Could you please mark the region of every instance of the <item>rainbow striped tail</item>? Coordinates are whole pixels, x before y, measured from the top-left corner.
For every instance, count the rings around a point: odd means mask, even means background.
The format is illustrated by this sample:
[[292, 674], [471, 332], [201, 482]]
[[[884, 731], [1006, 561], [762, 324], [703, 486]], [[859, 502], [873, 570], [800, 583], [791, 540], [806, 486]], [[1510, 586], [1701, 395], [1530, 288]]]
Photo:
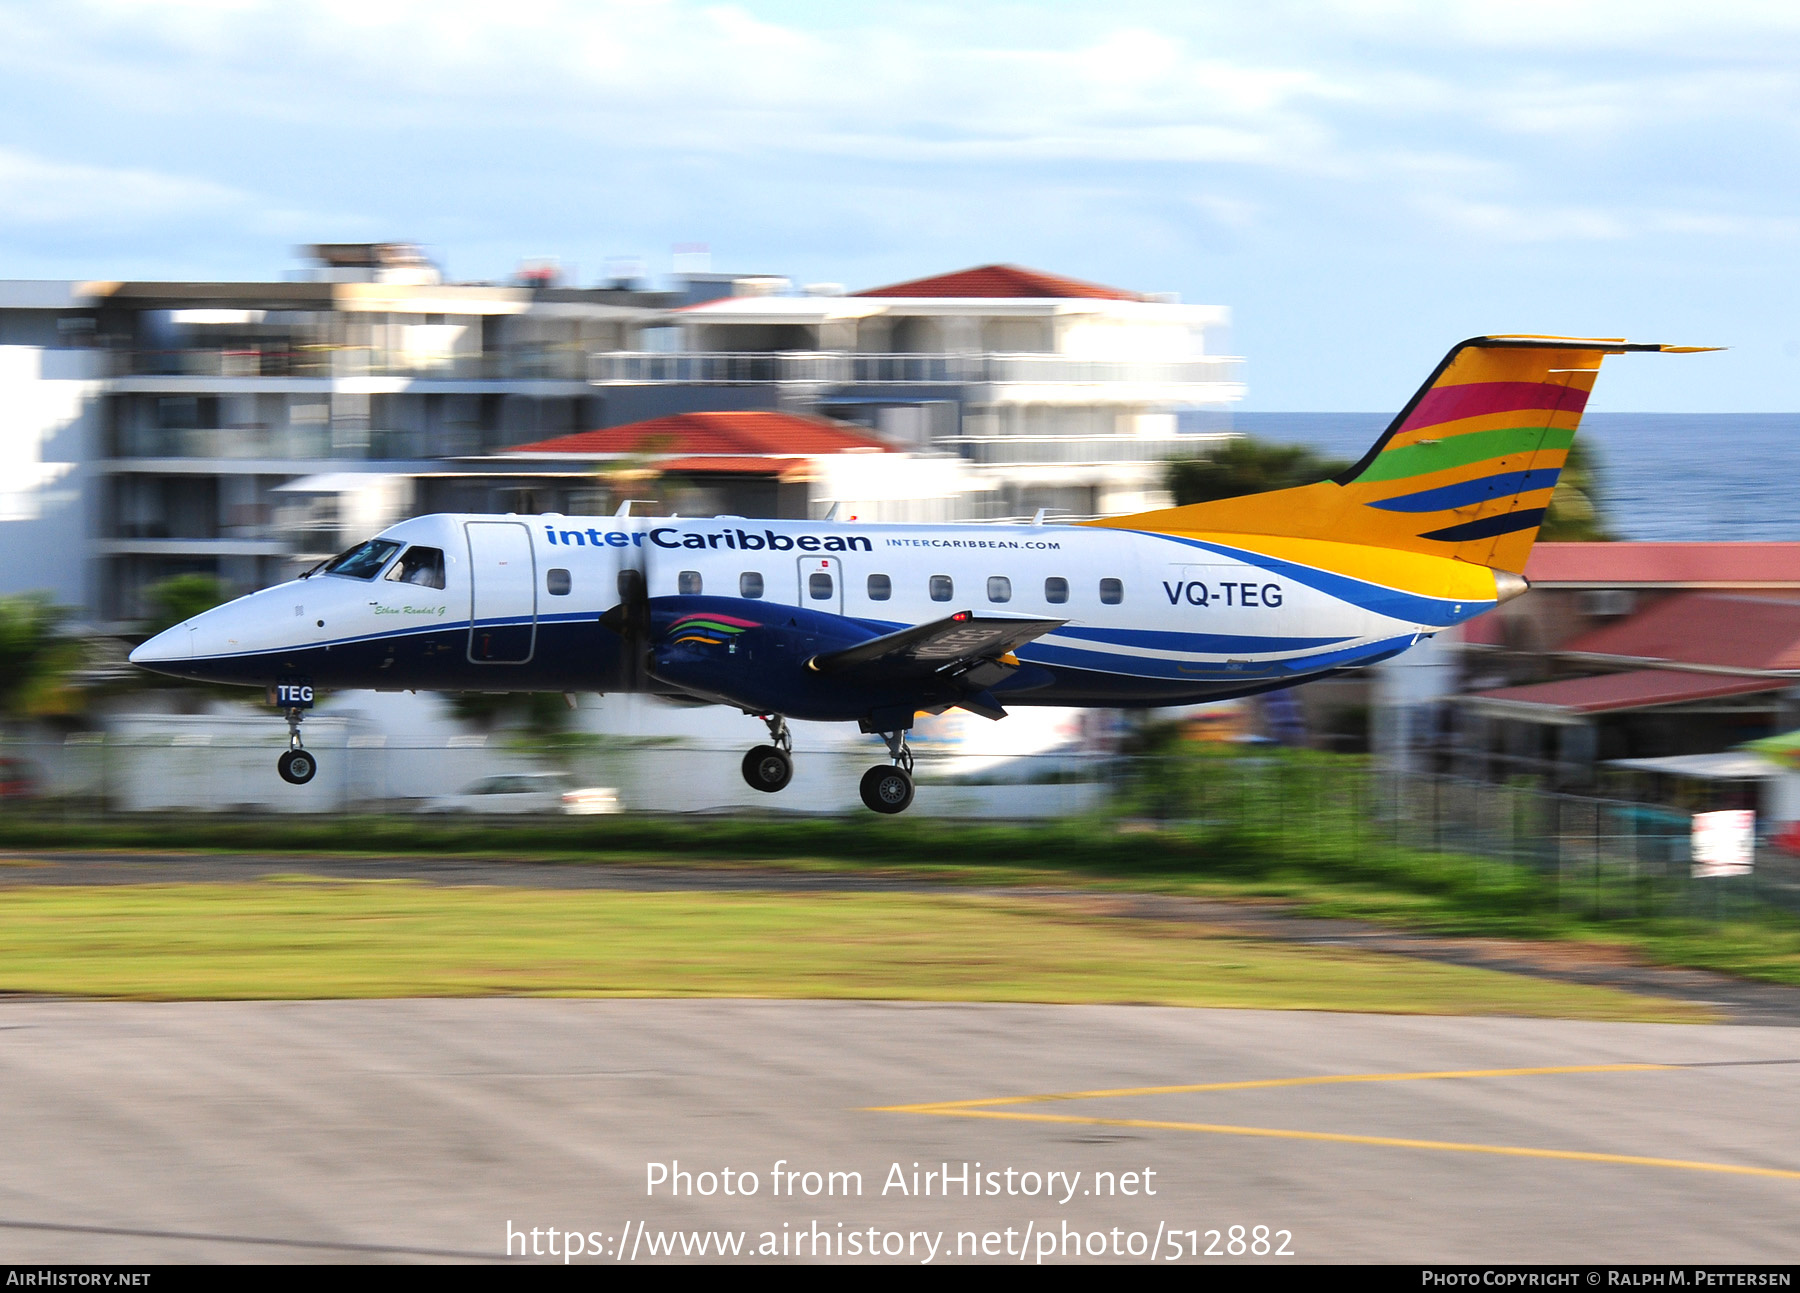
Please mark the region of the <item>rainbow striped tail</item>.
[[1333, 481], [1112, 519], [1097, 524], [1165, 532], [1264, 535], [1335, 541], [1453, 558], [1502, 571], [1522, 572], [1604, 357], [1632, 351], [1688, 352], [1713, 348], [1628, 343], [1621, 339], [1503, 336], [1474, 338], [1457, 344], [1362, 459]]

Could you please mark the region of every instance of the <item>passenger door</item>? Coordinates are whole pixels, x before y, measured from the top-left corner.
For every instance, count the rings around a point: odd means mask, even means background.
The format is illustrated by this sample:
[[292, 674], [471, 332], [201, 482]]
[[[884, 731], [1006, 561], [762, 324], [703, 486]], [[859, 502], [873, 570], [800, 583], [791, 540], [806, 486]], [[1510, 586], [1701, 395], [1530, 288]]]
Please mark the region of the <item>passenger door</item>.
[[465, 522], [470, 558], [471, 586], [471, 619], [468, 659], [477, 664], [516, 664], [530, 661], [535, 645], [537, 583], [534, 555], [529, 531], [523, 523], [507, 521]]
[[822, 612], [841, 615], [843, 611], [843, 573], [840, 559], [835, 557], [806, 556], [798, 559], [799, 579], [799, 605]]

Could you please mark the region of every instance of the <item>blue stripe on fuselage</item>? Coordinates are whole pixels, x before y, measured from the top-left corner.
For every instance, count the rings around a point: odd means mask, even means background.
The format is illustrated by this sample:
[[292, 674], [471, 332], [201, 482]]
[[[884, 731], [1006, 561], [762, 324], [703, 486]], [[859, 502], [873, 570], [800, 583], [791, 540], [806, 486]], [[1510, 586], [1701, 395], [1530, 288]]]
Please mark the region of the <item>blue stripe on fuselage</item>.
[[1491, 600], [1457, 602], [1410, 593], [1244, 549], [1201, 540], [1150, 531], [1132, 531], [1223, 556], [1279, 574], [1358, 607], [1405, 622], [1443, 626], [1460, 623], [1495, 606]]
[[1086, 627], [1066, 625], [1055, 630], [1051, 636], [1062, 638], [1075, 638], [1114, 645], [1218, 655], [1237, 653], [1274, 653], [1303, 651], [1350, 641], [1346, 636], [1305, 638]]
[[1021, 648], [1015, 653], [1021, 661], [1054, 667], [1059, 665], [1140, 677], [1189, 681], [1280, 678], [1370, 663], [1392, 656], [1412, 645], [1416, 638], [1409, 634], [1365, 643], [1338, 651], [1273, 660], [1255, 660], [1233, 665], [1225, 661], [1189, 662], [1098, 652], [1039, 640]]

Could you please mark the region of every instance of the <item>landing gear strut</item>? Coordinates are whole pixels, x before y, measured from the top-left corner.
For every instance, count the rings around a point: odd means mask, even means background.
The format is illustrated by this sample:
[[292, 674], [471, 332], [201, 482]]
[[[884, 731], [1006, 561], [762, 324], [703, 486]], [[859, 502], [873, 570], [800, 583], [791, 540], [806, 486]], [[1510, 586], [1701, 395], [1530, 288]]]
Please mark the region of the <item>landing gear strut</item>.
[[298, 707], [289, 707], [286, 712], [289, 731], [289, 750], [281, 755], [278, 761], [278, 771], [283, 780], [293, 785], [303, 785], [313, 779], [317, 769], [316, 759], [301, 745], [300, 726], [304, 711]]
[[768, 728], [772, 744], [755, 746], [745, 755], [742, 765], [742, 773], [746, 783], [755, 789], [769, 793], [777, 792], [788, 786], [793, 774], [792, 748], [791, 736], [784, 717], [777, 715], [760, 715]]
[[912, 776], [913, 758], [904, 730], [880, 733], [888, 746], [893, 766], [871, 768], [862, 777], [860, 785], [861, 798], [867, 807], [878, 813], [897, 814], [910, 806], [914, 797], [914, 784]]

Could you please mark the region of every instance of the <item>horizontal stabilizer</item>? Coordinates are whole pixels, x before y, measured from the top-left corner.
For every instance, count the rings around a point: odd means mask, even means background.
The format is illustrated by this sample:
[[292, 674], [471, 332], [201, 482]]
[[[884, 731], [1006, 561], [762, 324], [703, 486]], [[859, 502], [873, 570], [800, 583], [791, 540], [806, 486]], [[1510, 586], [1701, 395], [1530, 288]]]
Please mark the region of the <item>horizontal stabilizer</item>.
[[1012, 619], [974, 616], [970, 611], [962, 611], [941, 620], [901, 630], [813, 658], [808, 666], [818, 673], [839, 674], [851, 671], [874, 671], [889, 679], [927, 676], [985, 660], [995, 660], [1062, 626], [1067, 621], [1051, 619]]

